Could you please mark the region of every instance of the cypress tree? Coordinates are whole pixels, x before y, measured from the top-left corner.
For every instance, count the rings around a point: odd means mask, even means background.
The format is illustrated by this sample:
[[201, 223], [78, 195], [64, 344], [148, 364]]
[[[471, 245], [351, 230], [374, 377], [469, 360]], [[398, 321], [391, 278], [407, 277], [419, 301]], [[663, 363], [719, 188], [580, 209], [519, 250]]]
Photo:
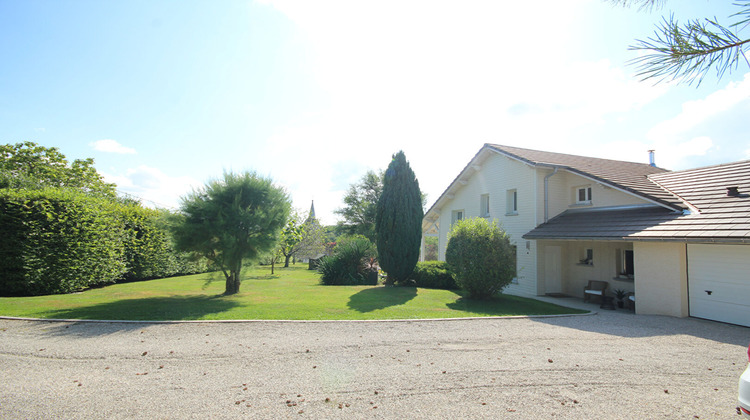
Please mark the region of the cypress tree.
[[422, 231], [421, 224], [423, 213], [421, 194], [418, 182], [402, 150], [394, 155], [385, 173], [383, 183], [383, 189], [377, 204], [376, 221], [376, 241], [380, 266], [387, 274], [386, 285], [407, 280], [412, 273], [419, 258]]

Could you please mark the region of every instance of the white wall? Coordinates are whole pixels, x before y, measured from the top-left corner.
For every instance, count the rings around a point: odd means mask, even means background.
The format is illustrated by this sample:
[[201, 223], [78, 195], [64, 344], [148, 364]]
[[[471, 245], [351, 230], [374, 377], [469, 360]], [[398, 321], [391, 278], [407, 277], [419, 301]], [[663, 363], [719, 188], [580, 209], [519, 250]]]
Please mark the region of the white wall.
[[634, 242], [636, 312], [640, 314], [652, 314], [682, 317], [688, 316], [686, 248], [685, 243]]
[[[569, 209], [584, 208], [592, 208], [650, 204], [649, 202], [641, 198], [610, 187], [606, 187], [596, 182], [575, 174], [564, 171], [560, 171], [549, 179], [549, 205], [548, 214], [550, 219]], [[544, 223], [544, 177], [554, 171], [550, 169], [539, 169], [538, 174], [539, 189], [538, 202], [539, 224]], [[582, 187], [589, 185], [592, 189], [592, 201], [590, 205], [575, 205], [575, 195], [576, 187]]]
[[[536, 295], [536, 246], [534, 241], [525, 241], [522, 236], [536, 226], [537, 213], [536, 202], [537, 190], [535, 169], [530, 166], [497, 154], [491, 154], [481, 165], [481, 171], [473, 173], [468, 182], [455, 192], [453, 200], [448, 200], [441, 210], [439, 244], [439, 259], [444, 261], [453, 210], [464, 210], [466, 218], [479, 217], [481, 198], [482, 194], [489, 194], [490, 204], [490, 220], [496, 220], [509, 235], [512, 243], [517, 246], [517, 254], [518, 284], [512, 284], [506, 290], [515, 294]], [[517, 189], [518, 210], [516, 215], [506, 215], [506, 192], [511, 189]]]

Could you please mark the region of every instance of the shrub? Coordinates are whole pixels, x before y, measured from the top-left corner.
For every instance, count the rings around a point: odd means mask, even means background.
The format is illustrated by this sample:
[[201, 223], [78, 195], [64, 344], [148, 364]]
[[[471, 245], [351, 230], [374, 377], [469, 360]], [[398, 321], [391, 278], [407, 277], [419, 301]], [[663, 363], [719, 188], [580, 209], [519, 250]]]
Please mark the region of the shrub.
[[516, 262], [515, 249], [510, 243], [508, 236], [494, 221], [490, 223], [482, 218], [473, 218], [459, 221], [454, 225], [450, 233], [446, 253], [446, 260], [459, 286], [468, 292], [468, 297], [475, 299], [489, 299], [510, 283], [516, 274]]
[[116, 206], [110, 201], [71, 190], [51, 189], [35, 190], [0, 190], [0, 283], [0, 295], [9, 296], [67, 293], [114, 282], [126, 272], [123, 243], [126, 233], [116, 211]]
[[319, 261], [318, 270], [321, 275], [321, 283], [327, 285], [377, 285], [377, 271], [375, 260], [377, 254], [374, 243], [363, 236], [357, 235], [339, 240], [333, 251], [332, 255], [322, 257]]
[[418, 262], [411, 276], [415, 283], [416, 287], [451, 290], [458, 289], [456, 282], [449, 270], [447, 263], [438, 261], [429, 261], [425, 262]]

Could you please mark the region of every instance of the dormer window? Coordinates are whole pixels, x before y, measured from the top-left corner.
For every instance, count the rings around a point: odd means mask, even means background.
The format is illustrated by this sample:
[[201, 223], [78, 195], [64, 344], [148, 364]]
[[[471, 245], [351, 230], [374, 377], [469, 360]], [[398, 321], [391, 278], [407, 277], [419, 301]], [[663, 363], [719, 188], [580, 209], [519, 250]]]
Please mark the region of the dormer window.
[[581, 205], [587, 204], [591, 204], [592, 200], [592, 188], [589, 186], [582, 187], [578, 187], [576, 190], [576, 204]]

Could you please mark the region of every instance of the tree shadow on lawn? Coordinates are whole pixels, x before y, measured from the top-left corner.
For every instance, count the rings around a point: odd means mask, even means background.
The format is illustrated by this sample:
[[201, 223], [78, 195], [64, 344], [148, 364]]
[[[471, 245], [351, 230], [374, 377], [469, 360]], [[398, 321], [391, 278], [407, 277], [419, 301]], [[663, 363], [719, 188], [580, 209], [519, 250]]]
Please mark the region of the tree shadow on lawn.
[[501, 294], [490, 299], [484, 300], [470, 299], [464, 296], [461, 297], [455, 301], [446, 305], [450, 309], [472, 313], [478, 316], [514, 316], [537, 315], [554, 315], [583, 313], [586, 311], [581, 311], [531, 299], [508, 295]]
[[52, 310], [44, 313], [45, 318], [58, 319], [106, 320], [121, 321], [126, 320], [147, 321], [199, 320], [208, 315], [227, 311], [238, 305], [236, 301], [223, 295], [207, 296], [203, 295], [157, 297], [134, 299], [126, 299], [74, 308]]
[[373, 287], [362, 290], [351, 296], [348, 303], [348, 307], [362, 313], [370, 312], [392, 306], [395, 306], [404, 304], [417, 296], [417, 287]]

